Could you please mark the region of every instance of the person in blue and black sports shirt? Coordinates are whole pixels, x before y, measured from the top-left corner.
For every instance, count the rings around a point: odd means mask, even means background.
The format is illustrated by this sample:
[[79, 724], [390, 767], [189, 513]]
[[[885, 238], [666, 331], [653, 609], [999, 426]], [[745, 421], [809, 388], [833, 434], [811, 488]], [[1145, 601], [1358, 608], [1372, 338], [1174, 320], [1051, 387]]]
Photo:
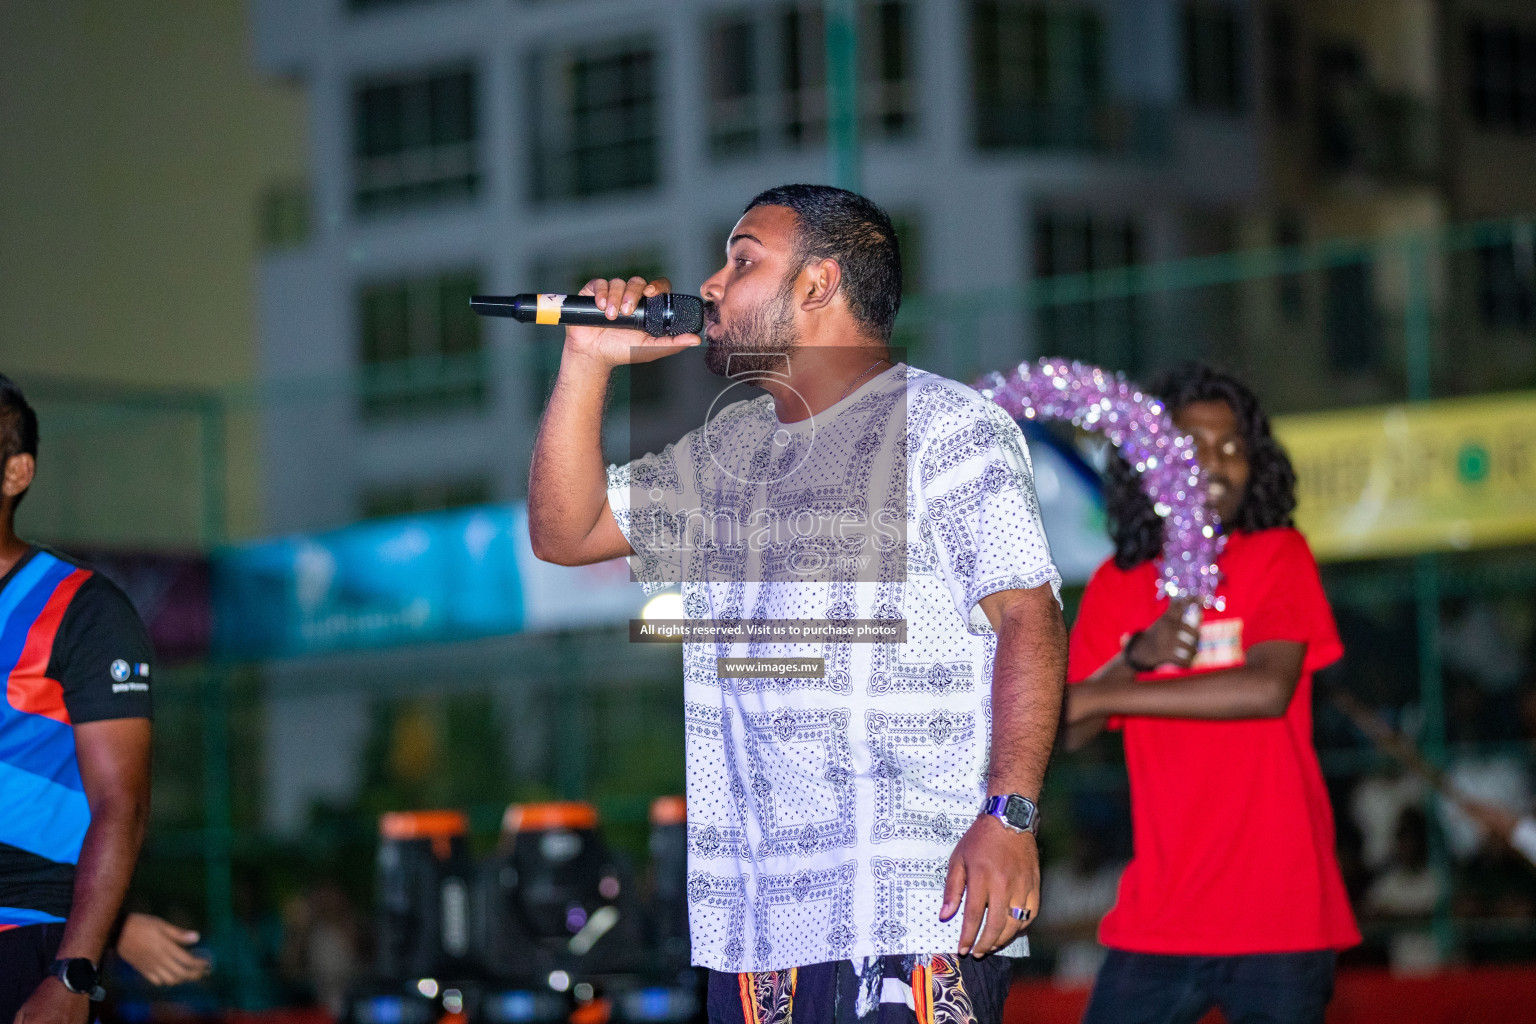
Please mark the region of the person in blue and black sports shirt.
[[15, 511], [35, 477], [38, 442], [38, 418], [15, 383], [0, 374], [0, 1024], [83, 1024], [91, 1015], [91, 998], [100, 998], [99, 969], [136, 863], [149, 810], [152, 652], [145, 629], [125, 594], [106, 578], [64, 556], [22, 541], [15, 533]]

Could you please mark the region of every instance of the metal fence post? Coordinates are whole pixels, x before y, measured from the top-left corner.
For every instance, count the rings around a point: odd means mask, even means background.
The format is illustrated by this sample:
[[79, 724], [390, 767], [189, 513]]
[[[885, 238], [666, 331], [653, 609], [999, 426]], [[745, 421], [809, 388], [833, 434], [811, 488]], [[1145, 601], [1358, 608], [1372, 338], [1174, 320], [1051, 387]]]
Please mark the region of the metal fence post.
[[557, 700], [560, 709], [556, 761], [556, 790], [562, 800], [588, 800], [588, 756], [592, 743], [592, 716], [589, 704], [591, 695], [583, 680], [583, 665], [578, 663], [580, 644], [576, 636], [569, 631], [561, 631], [556, 640], [556, 684], [559, 689]]
[[826, 82], [830, 171], [834, 185], [858, 192], [862, 187], [859, 130], [858, 69], [858, 5], [856, 0], [824, 0]]
[[[227, 667], [211, 663], [204, 679], [202, 699], [203, 739], [203, 799], [204, 803], [203, 846], [208, 925], [214, 947], [226, 962], [232, 962], [236, 941], [232, 873], [232, 826], [229, 761]], [[245, 986], [237, 968], [237, 976], [231, 979], [236, 996]]]
[[[1423, 718], [1422, 746], [1429, 761], [1443, 768], [1446, 762], [1446, 730], [1442, 655], [1440, 629], [1441, 576], [1439, 556], [1431, 552], [1416, 555], [1414, 570], [1419, 672], [1420, 707]], [[1407, 239], [1403, 249], [1405, 277], [1404, 353], [1407, 390], [1410, 402], [1428, 401], [1432, 394], [1432, 316], [1429, 241], [1425, 234], [1416, 234]], [[1450, 895], [1452, 876], [1449, 853], [1442, 833], [1431, 828], [1430, 841], [1431, 862], [1441, 886], [1431, 927], [1442, 957], [1449, 955], [1455, 944], [1455, 927], [1451, 916]], [[1436, 820], [1433, 794], [1428, 796], [1430, 820]]]
[[1406, 240], [1403, 252], [1406, 279], [1404, 328], [1405, 367], [1409, 401], [1423, 401], [1430, 398], [1432, 390], [1431, 353], [1432, 316], [1428, 240], [1424, 234], [1416, 234]]
[[[1432, 763], [1443, 768], [1446, 763], [1446, 732], [1440, 627], [1441, 578], [1439, 559], [1434, 553], [1424, 553], [1415, 558], [1415, 595], [1419, 669], [1420, 702], [1423, 724], [1422, 743], [1425, 755]], [[1430, 829], [1431, 862], [1441, 887], [1431, 927], [1442, 956], [1448, 955], [1454, 947], [1455, 929], [1451, 916], [1450, 895], [1452, 876], [1449, 852], [1443, 835], [1438, 830]], [[1432, 792], [1426, 798], [1432, 805], [1427, 809], [1431, 820], [1437, 820], [1434, 805], [1435, 797]]]
[[[228, 666], [212, 661], [205, 676], [202, 697], [203, 745], [203, 847], [208, 926], [215, 949], [227, 954], [234, 952], [236, 923], [233, 905], [232, 826], [229, 738]], [[226, 537], [226, 406], [222, 396], [215, 394], [203, 401], [199, 411], [203, 514], [201, 528], [204, 550], [211, 553]], [[236, 1003], [241, 1002], [248, 983], [239, 966], [231, 982]]]

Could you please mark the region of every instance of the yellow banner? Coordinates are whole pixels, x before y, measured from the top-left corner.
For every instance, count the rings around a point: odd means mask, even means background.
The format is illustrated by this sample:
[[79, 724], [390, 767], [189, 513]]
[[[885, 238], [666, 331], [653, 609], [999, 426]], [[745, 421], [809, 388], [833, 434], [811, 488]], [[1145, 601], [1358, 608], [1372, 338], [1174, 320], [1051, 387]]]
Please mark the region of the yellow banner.
[[1536, 392], [1276, 418], [1273, 424], [1298, 473], [1298, 523], [1319, 559], [1350, 559], [1512, 544], [1536, 540]]

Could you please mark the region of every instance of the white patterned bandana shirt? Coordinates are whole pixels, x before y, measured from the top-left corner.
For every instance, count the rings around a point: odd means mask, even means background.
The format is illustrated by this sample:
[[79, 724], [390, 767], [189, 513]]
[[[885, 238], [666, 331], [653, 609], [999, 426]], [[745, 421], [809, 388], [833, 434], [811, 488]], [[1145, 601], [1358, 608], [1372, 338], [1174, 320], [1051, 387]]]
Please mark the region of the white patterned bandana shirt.
[[[737, 403], [663, 451], [608, 470], [609, 506], [636, 553], [630, 564], [649, 591], [680, 583], [687, 617], [698, 620], [905, 620], [905, 643], [689, 643], [684, 645], [690, 926], [694, 963], [723, 972], [765, 971], [875, 955], [952, 953], [959, 945], [961, 915], [938, 920], [948, 858], [985, 800], [996, 637], [977, 602], [994, 592], [1060, 585], [1041, 522], [1025, 439], [1005, 411], [962, 384], [898, 363], [811, 420], [782, 424], [768, 395]], [[777, 524], [845, 512], [885, 518], [852, 542], [864, 555], [807, 575], [796, 554], [824, 539], [773, 533], [765, 543], [744, 542], [739, 532], [722, 541], [721, 524], [765, 513]], [[718, 657], [824, 658], [821, 678], [720, 678]], [[1026, 955], [1023, 937], [1004, 953]]]

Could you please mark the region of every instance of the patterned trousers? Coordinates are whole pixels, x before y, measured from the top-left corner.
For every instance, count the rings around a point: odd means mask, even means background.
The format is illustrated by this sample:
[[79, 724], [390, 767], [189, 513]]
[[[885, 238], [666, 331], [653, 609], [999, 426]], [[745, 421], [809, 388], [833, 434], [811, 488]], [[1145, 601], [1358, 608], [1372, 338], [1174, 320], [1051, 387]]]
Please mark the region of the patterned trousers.
[[709, 1024], [1002, 1024], [1002, 1012], [1012, 978], [1012, 959], [995, 955], [979, 959], [951, 954], [929, 956], [897, 955], [825, 963], [789, 969], [735, 974], [710, 971], [707, 1000]]

